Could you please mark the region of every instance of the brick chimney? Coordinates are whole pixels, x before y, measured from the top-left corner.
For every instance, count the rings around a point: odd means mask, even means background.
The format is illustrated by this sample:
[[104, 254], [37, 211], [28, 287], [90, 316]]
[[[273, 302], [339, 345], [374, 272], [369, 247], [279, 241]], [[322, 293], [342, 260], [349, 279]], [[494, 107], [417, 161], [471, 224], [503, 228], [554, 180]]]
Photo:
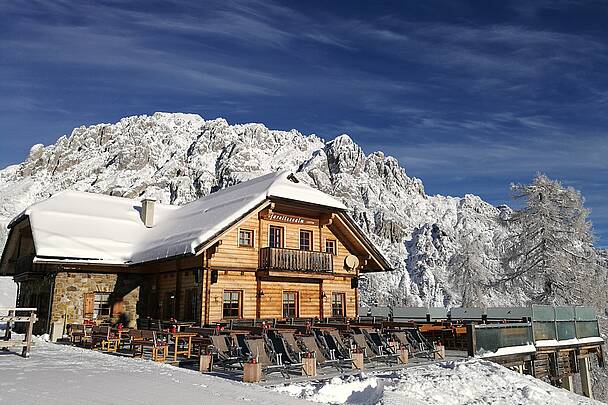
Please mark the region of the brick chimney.
[[140, 213], [141, 219], [145, 226], [149, 228], [154, 226], [154, 213], [156, 200], [151, 198], [144, 198], [142, 201], [142, 207]]

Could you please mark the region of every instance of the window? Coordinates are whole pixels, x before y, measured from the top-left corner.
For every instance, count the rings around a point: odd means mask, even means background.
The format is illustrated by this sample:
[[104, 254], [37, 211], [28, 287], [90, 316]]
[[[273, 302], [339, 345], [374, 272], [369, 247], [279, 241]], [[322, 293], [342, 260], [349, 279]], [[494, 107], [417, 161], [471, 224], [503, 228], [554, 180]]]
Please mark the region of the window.
[[175, 317], [175, 291], [165, 292], [164, 296], [162, 309], [162, 313], [161, 317], [166, 320], [170, 319]]
[[96, 318], [100, 316], [110, 316], [110, 311], [111, 307], [109, 301], [110, 293], [96, 292], [94, 298], [93, 313], [93, 317]]
[[294, 318], [298, 317], [298, 312], [297, 308], [298, 300], [298, 292], [287, 291], [283, 293], [283, 318]]
[[332, 316], [335, 317], [341, 317], [345, 316], [345, 293], [332, 293]]
[[310, 251], [312, 246], [312, 231], [300, 230], [300, 250]]
[[196, 288], [192, 288], [185, 291], [185, 301], [184, 320], [190, 321], [194, 321], [196, 317], [197, 290]]
[[237, 318], [241, 317], [241, 299], [242, 291], [224, 291], [223, 306], [223, 318]]
[[269, 246], [271, 247], [278, 248], [282, 248], [283, 246], [283, 229], [282, 227], [274, 226], [270, 226], [269, 239]]
[[330, 253], [333, 255], [337, 255], [337, 247], [336, 240], [327, 239], [325, 243], [325, 251], [326, 253]]
[[239, 246], [244, 247], [253, 247], [253, 236], [254, 232], [252, 230], [242, 229], [239, 232]]

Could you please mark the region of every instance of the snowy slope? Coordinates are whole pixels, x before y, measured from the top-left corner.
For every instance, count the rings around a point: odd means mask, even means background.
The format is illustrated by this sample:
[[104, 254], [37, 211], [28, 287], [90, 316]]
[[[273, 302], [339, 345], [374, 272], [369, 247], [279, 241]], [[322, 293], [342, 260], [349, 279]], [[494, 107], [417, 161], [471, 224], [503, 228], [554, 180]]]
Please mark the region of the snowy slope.
[[447, 364], [422, 366], [388, 374], [352, 376], [345, 380], [335, 379], [318, 385], [300, 384], [274, 390], [251, 384], [245, 384], [145, 360], [113, 356], [99, 352], [37, 341], [30, 359], [24, 359], [14, 354], [0, 354], [0, 403], [15, 404], [83, 404], [100, 405], [125, 403], [130, 404], [263, 404], [291, 405], [309, 403], [303, 399], [319, 403], [384, 404], [470, 404], [474, 403], [527, 404], [590, 404], [594, 402], [529, 377], [517, 374], [494, 364], [478, 360]]
[[15, 307], [16, 293], [17, 287], [11, 277], [0, 277], [0, 308]]
[[592, 404], [597, 402], [555, 387], [532, 377], [516, 373], [494, 363], [475, 359], [466, 361], [441, 363], [411, 368], [390, 373], [366, 374], [344, 378], [335, 378], [326, 383], [304, 383], [277, 387], [278, 391], [316, 402], [338, 404], [373, 404], [377, 403], [387, 405], [410, 404], [423, 405], [431, 404], [444, 405], [471, 404], [502, 404], [506, 405], [517, 404]]
[[[224, 119], [206, 120], [194, 114], [155, 113], [151, 116], [127, 117], [114, 124], [103, 124], [77, 128], [51, 146], [35, 145], [24, 163], [0, 170], [0, 247], [4, 242], [7, 233], [2, 225], [29, 205], [65, 189], [86, 191], [137, 198], [145, 194], [171, 204], [183, 204], [216, 190], [263, 174], [282, 169], [296, 172], [300, 179], [327, 193], [334, 195], [348, 206], [356, 220], [394, 263], [397, 271], [389, 274], [371, 276], [362, 283], [362, 301], [372, 303], [451, 305], [459, 302], [460, 298], [450, 282], [446, 268], [449, 259], [459, 249], [460, 236], [472, 234], [478, 239], [490, 273], [497, 272], [496, 251], [506, 233], [499, 221], [500, 210], [470, 194], [461, 198], [426, 195], [421, 181], [408, 175], [395, 159], [378, 152], [367, 155], [346, 134], [327, 142], [315, 135], [306, 136], [295, 130], [287, 131], [270, 130], [261, 124], [229, 125]], [[508, 295], [498, 289], [488, 289], [486, 298], [488, 303], [516, 305], [526, 300], [515, 288]]]

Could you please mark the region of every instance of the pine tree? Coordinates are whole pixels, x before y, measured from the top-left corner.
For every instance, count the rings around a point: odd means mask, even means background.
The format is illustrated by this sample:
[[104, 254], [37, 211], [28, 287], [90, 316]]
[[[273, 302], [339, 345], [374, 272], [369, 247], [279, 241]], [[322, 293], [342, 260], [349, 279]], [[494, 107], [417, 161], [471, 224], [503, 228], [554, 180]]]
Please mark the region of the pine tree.
[[451, 284], [456, 288], [456, 292], [461, 296], [461, 307], [476, 307], [485, 306], [484, 298], [486, 290], [489, 285], [489, 281], [486, 276], [490, 274], [490, 270], [488, 264], [484, 262], [485, 255], [478, 239], [471, 233], [460, 238], [459, 249], [450, 259], [448, 263], [448, 271]]
[[507, 248], [504, 262], [506, 271], [504, 281], [523, 281], [533, 302], [552, 304], [572, 304], [582, 301], [581, 292], [593, 277], [594, 270], [597, 263], [593, 246], [592, 226], [588, 218], [589, 210], [584, 207], [584, 199], [578, 191], [571, 187], [566, 187], [542, 174], [538, 174], [531, 184], [515, 184], [511, 186], [513, 199], [523, 201], [523, 207], [515, 211], [509, 221], [515, 232]]

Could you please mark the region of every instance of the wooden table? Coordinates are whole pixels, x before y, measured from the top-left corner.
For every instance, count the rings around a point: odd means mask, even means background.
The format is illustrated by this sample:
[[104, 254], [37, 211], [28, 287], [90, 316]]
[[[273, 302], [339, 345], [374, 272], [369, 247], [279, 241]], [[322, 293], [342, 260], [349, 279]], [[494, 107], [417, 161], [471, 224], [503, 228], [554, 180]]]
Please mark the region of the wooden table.
[[[177, 356], [180, 354], [185, 354], [189, 360], [191, 356], [191, 352], [192, 338], [198, 335], [196, 333], [182, 332], [169, 332], [169, 335], [173, 337], [174, 343], [174, 361], [177, 361]], [[179, 343], [180, 339], [187, 343], [187, 350], [179, 350]]]
[[179, 322], [175, 324], [176, 327], [178, 332], [181, 332], [182, 328], [185, 328], [190, 327], [194, 325], [194, 323], [190, 322]]

